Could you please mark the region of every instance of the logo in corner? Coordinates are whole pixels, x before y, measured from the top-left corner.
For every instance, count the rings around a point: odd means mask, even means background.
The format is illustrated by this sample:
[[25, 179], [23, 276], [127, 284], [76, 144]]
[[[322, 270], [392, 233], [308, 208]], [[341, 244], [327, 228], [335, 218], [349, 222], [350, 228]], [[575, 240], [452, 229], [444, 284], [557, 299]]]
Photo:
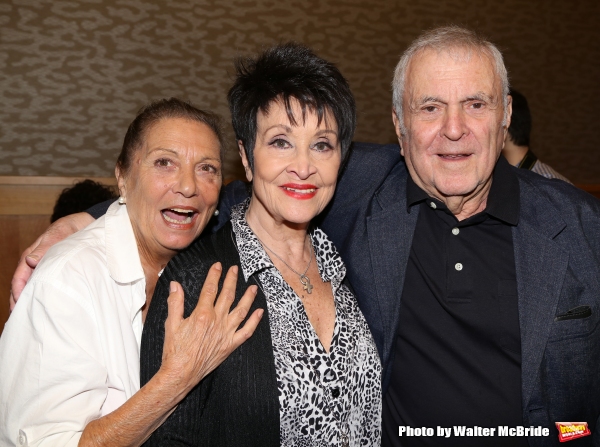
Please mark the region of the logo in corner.
[[588, 427], [588, 422], [555, 422], [558, 432], [558, 437], [560, 442], [565, 442], [586, 436], [590, 435], [591, 433]]

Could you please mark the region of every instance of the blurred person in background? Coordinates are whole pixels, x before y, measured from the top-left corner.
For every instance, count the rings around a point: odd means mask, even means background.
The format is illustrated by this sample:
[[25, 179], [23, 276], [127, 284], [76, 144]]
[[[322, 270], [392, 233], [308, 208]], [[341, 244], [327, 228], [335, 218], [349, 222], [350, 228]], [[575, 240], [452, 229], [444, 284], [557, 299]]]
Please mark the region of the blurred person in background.
[[531, 114], [526, 97], [514, 89], [510, 89], [510, 95], [512, 98], [512, 110], [511, 121], [502, 151], [502, 153], [511, 165], [521, 168], [530, 170], [547, 178], [556, 178], [570, 183], [569, 180], [560, 174], [548, 165], [540, 161], [530, 148], [530, 136], [532, 125]]
[[96, 204], [109, 200], [115, 200], [118, 196], [114, 191], [112, 187], [103, 185], [90, 179], [86, 179], [79, 182], [74, 183], [73, 186], [64, 189], [59, 196], [55, 204], [51, 218], [51, 223], [65, 216], [84, 211]]

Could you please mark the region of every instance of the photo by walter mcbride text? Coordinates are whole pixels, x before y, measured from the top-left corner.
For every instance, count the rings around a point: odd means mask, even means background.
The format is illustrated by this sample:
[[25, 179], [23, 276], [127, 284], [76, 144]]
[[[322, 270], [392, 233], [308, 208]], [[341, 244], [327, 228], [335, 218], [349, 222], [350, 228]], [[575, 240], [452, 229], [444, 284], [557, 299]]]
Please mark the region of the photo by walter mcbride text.
[[535, 427], [527, 427], [521, 426], [511, 427], [507, 426], [489, 427], [471, 426], [473, 427], [461, 426], [444, 427], [438, 426], [434, 428], [430, 427], [420, 427], [398, 426], [398, 437], [441, 437], [445, 438], [456, 437], [492, 437], [496, 436], [503, 437], [510, 437], [545, 436], [549, 436], [550, 432], [549, 428], [539, 426]]

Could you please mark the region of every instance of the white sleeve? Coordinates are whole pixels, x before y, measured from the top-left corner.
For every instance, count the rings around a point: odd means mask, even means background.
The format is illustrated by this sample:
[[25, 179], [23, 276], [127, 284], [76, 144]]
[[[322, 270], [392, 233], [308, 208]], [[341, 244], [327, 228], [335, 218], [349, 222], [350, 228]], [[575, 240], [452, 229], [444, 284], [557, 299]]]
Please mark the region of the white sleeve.
[[107, 370], [103, 363], [103, 348], [98, 336], [98, 326], [94, 313], [89, 289], [81, 288], [81, 281], [50, 280], [34, 280], [28, 284], [7, 323], [0, 339], [0, 441], [0, 445], [35, 446], [77, 446], [83, 430], [87, 423], [101, 416], [101, 408], [107, 396]]

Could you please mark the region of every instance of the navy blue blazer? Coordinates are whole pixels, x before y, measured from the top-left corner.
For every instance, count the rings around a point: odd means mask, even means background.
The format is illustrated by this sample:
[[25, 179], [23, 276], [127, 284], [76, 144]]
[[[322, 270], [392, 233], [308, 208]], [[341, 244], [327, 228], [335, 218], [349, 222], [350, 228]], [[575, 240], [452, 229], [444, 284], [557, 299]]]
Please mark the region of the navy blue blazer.
[[[521, 336], [522, 369], [521, 376], [524, 425], [551, 427], [551, 437], [529, 438], [530, 445], [559, 445], [555, 421], [584, 421], [589, 423], [593, 435], [572, 442], [582, 445], [600, 445], [600, 327], [600, 201], [588, 194], [563, 181], [546, 179], [527, 170], [515, 168], [520, 188], [520, 220], [513, 230]], [[406, 183], [408, 172], [397, 145], [386, 146], [356, 143], [347, 167], [338, 184], [334, 199], [321, 219], [320, 225], [334, 242], [348, 268], [348, 276], [377, 345], [383, 364], [384, 393], [390, 379], [393, 348], [396, 336], [405, 273], [419, 208], [406, 209]], [[576, 315], [556, 319], [579, 306], [589, 306]]]
[[[518, 225], [512, 228], [517, 279], [522, 358], [522, 404], [524, 425], [549, 427], [552, 436], [529, 438], [530, 446], [559, 445], [555, 422], [584, 421], [589, 423], [592, 435], [572, 441], [573, 445], [600, 445], [600, 201], [588, 194], [563, 181], [545, 178], [529, 171], [515, 168], [520, 188], [520, 215]], [[347, 265], [349, 279], [373, 335], [382, 360], [384, 394], [390, 379], [393, 348], [399, 316], [405, 273], [419, 208], [407, 209], [406, 198], [407, 171], [398, 146], [355, 143], [352, 155], [340, 179], [333, 200], [317, 222], [333, 241]], [[228, 217], [228, 208], [247, 194], [241, 182], [224, 188], [220, 218], [224, 222]], [[567, 312], [581, 306], [587, 306], [571, 314]]]

